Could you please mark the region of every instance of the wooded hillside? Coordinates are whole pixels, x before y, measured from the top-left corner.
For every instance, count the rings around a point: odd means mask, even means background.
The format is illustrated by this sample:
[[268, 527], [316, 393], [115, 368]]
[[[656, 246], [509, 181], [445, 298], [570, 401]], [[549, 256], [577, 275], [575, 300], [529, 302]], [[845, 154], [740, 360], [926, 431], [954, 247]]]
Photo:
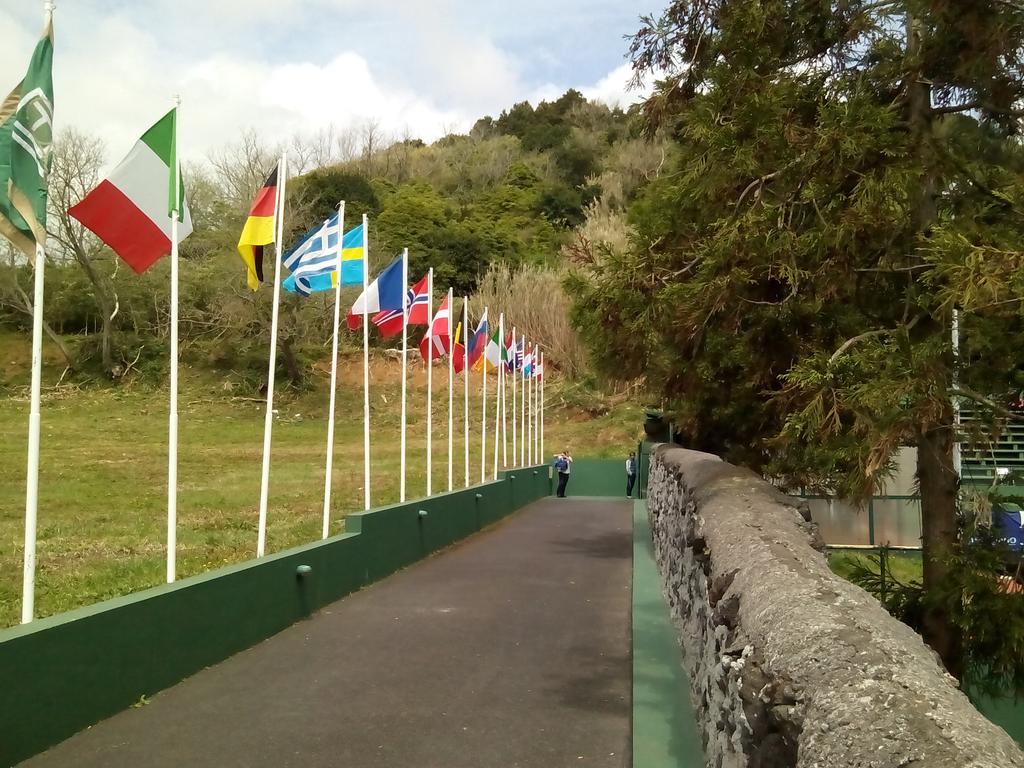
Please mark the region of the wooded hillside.
[[[496, 117], [481, 117], [468, 134], [447, 136], [430, 145], [411, 137], [389, 137], [371, 123], [349, 132], [296, 137], [285, 147], [267, 145], [255, 130], [237, 136], [203, 162], [185, 167], [185, 180], [196, 231], [181, 246], [181, 334], [187, 363], [234, 371], [258, 387], [266, 370], [271, 287], [252, 294], [246, 287], [244, 267], [234, 248], [253, 197], [280, 152], [286, 150], [296, 175], [287, 183], [287, 244], [331, 214], [340, 199], [345, 199], [347, 228], [369, 214], [371, 271], [379, 268], [408, 246], [412, 281], [433, 265], [438, 297], [450, 286], [461, 296], [485, 292], [470, 306], [475, 317], [485, 304], [548, 348], [552, 366], [578, 374], [586, 367], [583, 350], [568, 322], [568, 304], [561, 289], [569, 246], [580, 238], [624, 242], [624, 227], [617, 215], [664, 162], [658, 145], [640, 137], [634, 118], [570, 91], [554, 102], [518, 103]], [[167, 365], [168, 271], [166, 259], [139, 277], [66, 213], [119, 158], [111, 157], [99, 139], [67, 127], [57, 140], [50, 193], [50, 241], [45, 310], [50, 338], [59, 344], [73, 375], [147, 376], [159, 381]], [[286, 294], [282, 306], [281, 369], [293, 386], [302, 384], [311, 361], [323, 355], [330, 338], [332, 296], [325, 294], [306, 299]], [[0, 325], [28, 334], [31, 271], [9, 250], [0, 251]], [[347, 289], [342, 301], [350, 301], [358, 291]]]

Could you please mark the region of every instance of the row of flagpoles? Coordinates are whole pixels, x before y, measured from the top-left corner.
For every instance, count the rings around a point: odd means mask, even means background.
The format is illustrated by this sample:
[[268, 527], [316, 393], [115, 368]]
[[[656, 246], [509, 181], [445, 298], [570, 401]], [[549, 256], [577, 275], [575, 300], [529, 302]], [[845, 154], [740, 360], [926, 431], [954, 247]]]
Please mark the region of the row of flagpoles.
[[[409, 288], [407, 248], [371, 281], [369, 277], [368, 220], [345, 233], [345, 202], [331, 218], [309, 231], [290, 249], [283, 251], [287, 156], [282, 156], [254, 200], [238, 244], [250, 287], [258, 291], [264, 280], [264, 248], [274, 245], [273, 298], [256, 555], [265, 555], [269, 494], [277, 338], [281, 288], [304, 296], [333, 289], [334, 313], [322, 533], [326, 539], [330, 528], [341, 295], [342, 285], [361, 285], [363, 290], [348, 312], [347, 326], [363, 335], [364, 509], [371, 508], [369, 337], [370, 321], [387, 337], [402, 332], [402, 375], [399, 499], [406, 501], [408, 327], [427, 325], [419, 350], [426, 363], [427, 392], [426, 453], [426, 495], [433, 494], [433, 361], [446, 357], [448, 370], [447, 491], [454, 488], [454, 374], [463, 373], [464, 486], [470, 486], [470, 370], [481, 372], [481, 423], [480, 482], [498, 478], [499, 463], [504, 468], [540, 463], [544, 454], [544, 355], [537, 345], [529, 346], [514, 327], [506, 335], [503, 315], [492, 333], [486, 306], [469, 340], [469, 299], [464, 298], [461, 322], [453, 328], [454, 296], [450, 288], [435, 313], [433, 271]], [[170, 372], [169, 391], [166, 579], [176, 579], [178, 391], [178, 245], [193, 231], [177, 158], [176, 132], [179, 103], [147, 131], [110, 176], [68, 211], [140, 274], [162, 257], [170, 255]], [[8, 179], [0, 176], [0, 232], [25, 254], [34, 267], [33, 341], [26, 501], [22, 623], [34, 617], [35, 557], [38, 486], [42, 326], [47, 186], [53, 126], [52, 43], [52, 3], [47, 2], [44, 33], [25, 77], [0, 108], [0, 172], [9, 167]], [[496, 373], [491, 471], [487, 473], [488, 371]], [[509, 461], [507, 382], [512, 379], [512, 455]], [[282, 265], [290, 272], [282, 281]]]

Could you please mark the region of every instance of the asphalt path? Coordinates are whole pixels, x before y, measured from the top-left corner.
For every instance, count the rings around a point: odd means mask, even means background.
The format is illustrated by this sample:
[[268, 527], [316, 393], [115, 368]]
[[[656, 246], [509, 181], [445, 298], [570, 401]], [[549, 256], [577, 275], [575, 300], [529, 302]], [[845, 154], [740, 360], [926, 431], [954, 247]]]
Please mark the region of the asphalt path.
[[30, 767], [151, 766], [420, 768], [560, 768], [564, 766], [624, 767], [630, 764], [631, 666], [630, 651], [631, 503], [574, 499], [545, 499], [479, 535], [330, 606], [264, 642], [157, 694], [144, 705], [119, 713], [23, 764]]

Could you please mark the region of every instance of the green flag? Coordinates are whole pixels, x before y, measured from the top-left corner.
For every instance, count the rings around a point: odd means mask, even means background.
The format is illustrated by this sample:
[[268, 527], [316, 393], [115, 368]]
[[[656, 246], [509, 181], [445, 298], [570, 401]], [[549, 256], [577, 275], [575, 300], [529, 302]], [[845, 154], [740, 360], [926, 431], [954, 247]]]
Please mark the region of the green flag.
[[8, 239], [17, 248], [33, 259], [35, 250], [33, 235], [28, 225], [23, 218], [11, 205], [8, 193], [8, 185], [10, 177], [10, 152], [12, 132], [17, 105], [20, 100], [21, 85], [20, 83], [0, 105], [0, 233]]
[[53, 84], [52, 80], [53, 40], [52, 20], [48, 22], [44, 33], [33, 54], [26, 76], [0, 108], [0, 227], [0, 231], [33, 260], [35, 253], [35, 244], [45, 243], [46, 234], [47, 180], [50, 166], [53, 131]]

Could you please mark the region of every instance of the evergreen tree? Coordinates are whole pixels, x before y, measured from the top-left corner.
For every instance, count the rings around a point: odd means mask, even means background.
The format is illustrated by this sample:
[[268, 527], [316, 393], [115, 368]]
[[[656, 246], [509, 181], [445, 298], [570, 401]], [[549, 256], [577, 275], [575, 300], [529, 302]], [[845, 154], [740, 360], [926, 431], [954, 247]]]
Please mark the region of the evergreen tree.
[[[646, 18], [630, 49], [637, 77], [656, 72], [663, 78], [642, 109], [647, 131], [669, 130], [675, 139], [675, 166], [649, 187], [629, 212], [635, 235], [631, 254], [592, 254], [574, 283], [577, 319], [610, 372], [640, 376], [674, 404], [677, 420], [694, 443], [785, 478], [793, 485], [811, 485], [863, 497], [879, 486], [901, 444], [917, 446], [927, 592], [948, 595], [949, 564], [957, 545], [957, 477], [953, 467], [954, 398], [965, 399], [990, 426], [1009, 415], [1002, 403], [1024, 361], [1020, 336], [1023, 226], [1019, 110], [1024, 85], [1024, 4], [995, 0], [965, 4], [951, 0], [675, 0], [659, 18]], [[961, 636], [947, 600], [928, 600], [922, 619], [922, 633], [955, 675], [964, 673]], [[959, 310], [964, 351], [955, 357], [949, 340], [954, 310]]]

